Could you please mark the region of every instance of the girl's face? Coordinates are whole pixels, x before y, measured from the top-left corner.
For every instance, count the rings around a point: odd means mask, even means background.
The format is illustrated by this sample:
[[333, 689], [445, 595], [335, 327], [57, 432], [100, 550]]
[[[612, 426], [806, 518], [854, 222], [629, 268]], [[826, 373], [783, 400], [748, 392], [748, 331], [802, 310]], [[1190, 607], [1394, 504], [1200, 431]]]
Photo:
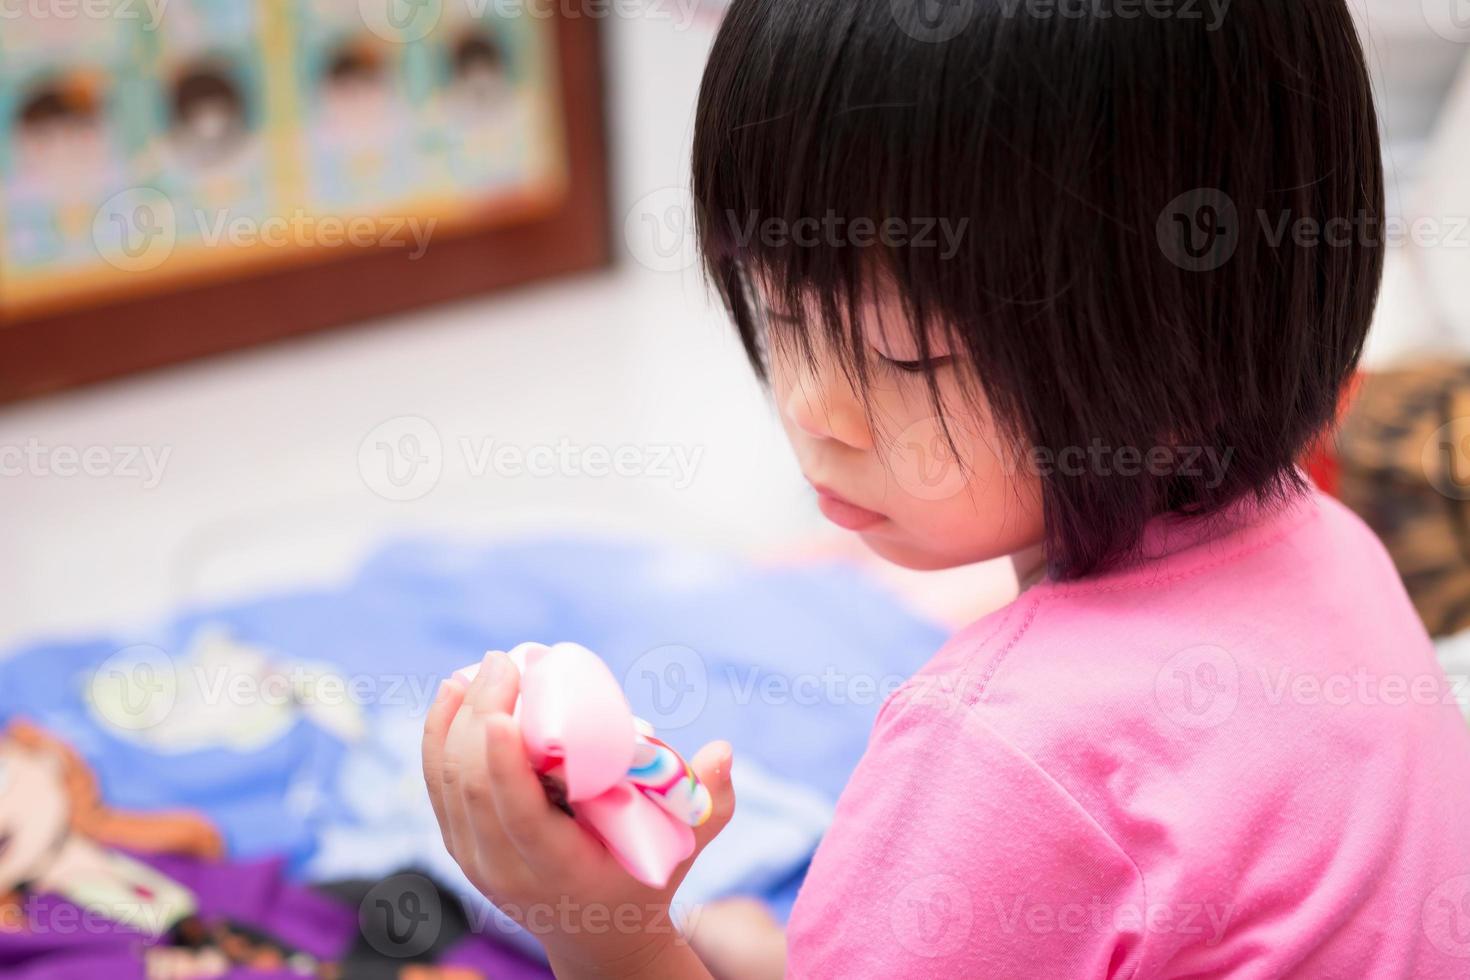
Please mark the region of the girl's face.
[[59, 763], [49, 755], [23, 747], [13, 740], [0, 737], [0, 894], [8, 891], [40, 871], [42, 862], [66, 831], [70, 815]]
[[[819, 507], [832, 522], [856, 533], [881, 557], [905, 567], [931, 571], [1013, 555], [1035, 565], [1043, 537], [1040, 482], [999, 436], [987, 408], [962, 388], [962, 363], [939, 342], [931, 344], [931, 365], [940, 391], [943, 422], [937, 415], [916, 343], [902, 322], [903, 305], [892, 292], [881, 293], [863, 309], [863, 329], [871, 380], [866, 399], [855, 390], [835, 355], [818, 347], [815, 366], [780, 348], [769, 354], [769, 376], [783, 425], [804, 473], [817, 492]], [[767, 305], [769, 317], [781, 320], [783, 313]]]

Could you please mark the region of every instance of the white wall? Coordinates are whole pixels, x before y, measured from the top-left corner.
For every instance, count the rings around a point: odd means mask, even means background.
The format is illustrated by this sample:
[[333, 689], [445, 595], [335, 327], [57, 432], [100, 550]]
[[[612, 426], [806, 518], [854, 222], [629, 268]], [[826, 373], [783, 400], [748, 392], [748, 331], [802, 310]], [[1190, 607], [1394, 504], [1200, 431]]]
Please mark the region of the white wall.
[[[177, 368], [0, 410], [0, 445], [38, 446], [48, 462], [0, 479], [0, 649], [27, 637], [144, 621], [178, 606], [339, 579], [384, 535], [436, 531], [457, 536], [575, 527], [666, 534], [739, 548], [771, 545], [818, 525], [766, 404], [722, 315], [711, 308], [694, 271], [660, 272], [638, 265], [619, 231], [620, 269]], [[643, 19], [608, 22], [618, 215], [651, 191], [684, 183], [693, 101], [709, 30]], [[687, 487], [666, 479], [477, 475], [459, 447], [461, 438], [482, 449], [488, 440], [520, 446], [636, 446], [651, 454], [665, 446], [700, 455]], [[373, 492], [383, 473], [368, 439], [392, 442], [414, 429], [405, 417], [426, 419], [440, 438], [443, 473], [433, 491], [418, 501], [393, 502]], [[80, 452], [95, 446], [120, 454], [135, 446], [168, 456], [162, 480], [152, 488], [125, 474], [61, 476], [49, 472], [56, 448]]]

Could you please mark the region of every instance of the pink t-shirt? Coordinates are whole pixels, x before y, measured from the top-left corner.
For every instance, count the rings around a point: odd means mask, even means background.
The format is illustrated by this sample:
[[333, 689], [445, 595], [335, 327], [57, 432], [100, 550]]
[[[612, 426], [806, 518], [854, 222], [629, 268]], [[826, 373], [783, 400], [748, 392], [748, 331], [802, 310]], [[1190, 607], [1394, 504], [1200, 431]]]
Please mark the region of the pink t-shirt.
[[1313, 495], [1269, 514], [1200, 523], [1166, 518], [1150, 527], [1143, 562], [1081, 584], [1042, 584], [958, 635], [886, 704], [800, 894], [790, 925], [790, 977], [802, 978], [904, 977], [1069, 980], [1073, 978], [1470, 978], [1470, 731], [1388, 557], [1372, 533], [1338, 503]]

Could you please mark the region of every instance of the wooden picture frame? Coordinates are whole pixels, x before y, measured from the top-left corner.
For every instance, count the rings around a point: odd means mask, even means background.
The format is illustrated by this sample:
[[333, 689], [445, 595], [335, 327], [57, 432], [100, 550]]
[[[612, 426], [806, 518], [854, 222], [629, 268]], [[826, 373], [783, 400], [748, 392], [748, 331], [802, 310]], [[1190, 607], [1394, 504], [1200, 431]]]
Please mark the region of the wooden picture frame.
[[565, 191], [555, 208], [523, 221], [475, 231], [473, 222], [436, 236], [416, 259], [403, 249], [342, 246], [308, 262], [254, 267], [236, 277], [207, 279], [165, 291], [71, 310], [0, 318], [0, 404], [154, 368], [477, 295], [554, 276], [607, 266], [612, 257], [599, 21], [595, 18], [556, 15], [554, 28], [567, 169]]

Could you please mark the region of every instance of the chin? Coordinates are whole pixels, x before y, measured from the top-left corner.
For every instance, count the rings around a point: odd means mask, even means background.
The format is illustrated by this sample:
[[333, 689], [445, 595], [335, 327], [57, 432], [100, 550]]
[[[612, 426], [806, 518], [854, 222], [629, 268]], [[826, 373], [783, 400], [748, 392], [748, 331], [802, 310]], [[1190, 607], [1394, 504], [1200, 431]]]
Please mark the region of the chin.
[[868, 548], [881, 558], [900, 567], [916, 571], [937, 571], [970, 565], [994, 556], [975, 556], [957, 555], [926, 548], [914, 542], [886, 537], [876, 533], [860, 535]]

